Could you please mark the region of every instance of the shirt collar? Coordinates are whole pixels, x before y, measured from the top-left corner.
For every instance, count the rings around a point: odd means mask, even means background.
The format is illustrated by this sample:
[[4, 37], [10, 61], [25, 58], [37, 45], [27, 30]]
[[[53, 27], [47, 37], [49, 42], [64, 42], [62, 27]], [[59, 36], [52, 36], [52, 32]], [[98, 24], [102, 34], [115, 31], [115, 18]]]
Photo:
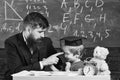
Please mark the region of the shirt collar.
[[25, 32], [22, 32], [22, 35], [25, 42], [27, 45], [26, 37], [25, 36]]

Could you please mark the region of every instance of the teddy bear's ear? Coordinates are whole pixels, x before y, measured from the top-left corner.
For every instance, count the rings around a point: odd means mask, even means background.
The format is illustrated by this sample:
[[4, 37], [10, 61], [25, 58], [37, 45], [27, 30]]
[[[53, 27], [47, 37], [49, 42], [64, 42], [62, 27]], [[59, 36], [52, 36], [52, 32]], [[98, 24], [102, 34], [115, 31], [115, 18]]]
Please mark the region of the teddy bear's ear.
[[109, 53], [109, 52], [108, 48], [104, 48], [103, 47], [104, 55], [108, 55]]

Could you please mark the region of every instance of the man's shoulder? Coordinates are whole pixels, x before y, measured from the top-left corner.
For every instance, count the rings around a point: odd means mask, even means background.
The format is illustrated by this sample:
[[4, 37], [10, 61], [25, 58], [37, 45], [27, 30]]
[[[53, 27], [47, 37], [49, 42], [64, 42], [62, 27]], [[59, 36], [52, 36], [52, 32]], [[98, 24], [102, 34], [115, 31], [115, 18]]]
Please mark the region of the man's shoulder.
[[15, 34], [7, 38], [5, 41], [5, 42], [9, 41], [7, 42], [11, 41], [14, 42], [16, 39], [19, 34], [20, 36], [20, 33], [16, 33], [18, 34]]

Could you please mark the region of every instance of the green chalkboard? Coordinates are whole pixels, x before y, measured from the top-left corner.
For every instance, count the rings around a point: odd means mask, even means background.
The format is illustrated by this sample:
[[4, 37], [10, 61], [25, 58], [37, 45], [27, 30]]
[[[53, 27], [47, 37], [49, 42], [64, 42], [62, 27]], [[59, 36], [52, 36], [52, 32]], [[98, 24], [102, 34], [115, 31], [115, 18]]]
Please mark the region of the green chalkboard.
[[55, 47], [59, 47], [59, 39], [63, 37], [72, 35], [85, 37], [88, 39], [84, 40], [83, 39], [84, 44], [88, 47], [92, 47], [97, 45], [101, 46], [110, 47], [120, 47], [120, 1], [118, 0], [0, 0], [0, 47], [4, 47], [4, 43], [5, 39], [12, 35], [13, 35], [21, 31], [22, 25], [22, 21], [25, 16], [30, 12], [36, 11], [41, 13], [42, 14], [48, 19], [50, 26], [46, 34], [49, 37], [53, 40], [53, 43]]

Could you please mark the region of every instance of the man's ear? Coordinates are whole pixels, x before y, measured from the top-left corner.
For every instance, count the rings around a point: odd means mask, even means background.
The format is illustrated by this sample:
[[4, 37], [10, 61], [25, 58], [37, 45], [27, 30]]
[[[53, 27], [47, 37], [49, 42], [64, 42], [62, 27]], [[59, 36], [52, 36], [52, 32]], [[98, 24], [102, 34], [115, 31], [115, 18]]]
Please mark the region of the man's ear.
[[31, 33], [32, 30], [30, 26], [27, 26], [26, 29], [27, 32], [30, 33]]

